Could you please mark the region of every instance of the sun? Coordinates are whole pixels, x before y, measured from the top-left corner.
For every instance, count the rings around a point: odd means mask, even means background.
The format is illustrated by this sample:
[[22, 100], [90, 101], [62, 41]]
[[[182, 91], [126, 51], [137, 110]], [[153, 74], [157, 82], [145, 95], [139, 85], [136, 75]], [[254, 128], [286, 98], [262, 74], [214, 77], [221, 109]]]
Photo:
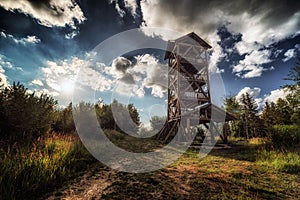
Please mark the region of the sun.
[[61, 91], [69, 94], [73, 92], [74, 88], [74, 83], [68, 80], [66, 80], [62, 82], [61, 85]]

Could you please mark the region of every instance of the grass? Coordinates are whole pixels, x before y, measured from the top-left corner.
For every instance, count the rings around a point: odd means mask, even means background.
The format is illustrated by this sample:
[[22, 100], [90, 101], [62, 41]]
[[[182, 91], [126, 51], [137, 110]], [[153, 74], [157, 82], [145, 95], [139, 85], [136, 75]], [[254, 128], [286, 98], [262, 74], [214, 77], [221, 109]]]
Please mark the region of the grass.
[[[300, 195], [300, 156], [299, 149], [287, 150], [277, 150], [269, 148], [265, 139], [251, 139], [247, 141], [240, 139], [234, 139], [230, 141], [232, 148], [214, 149], [207, 157], [199, 158], [197, 150], [190, 149], [179, 158], [176, 162], [165, 168], [151, 173], [137, 174], [118, 172], [113, 173], [108, 177], [112, 184], [108, 185], [101, 194], [103, 199], [225, 199], [297, 199]], [[53, 134], [40, 141], [30, 149], [2, 149], [0, 156], [0, 199], [32, 199], [39, 198], [54, 190], [61, 191], [61, 187], [73, 179], [81, 176], [79, 172], [86, 170], [91, 163], [95, 161], [85, 149], [76, 136]], [[133, 152], [146, 152], [154, 150], [162, 145], [159, 141], [148, 139], [140, 140], [115, 131], [105, 131], [110, 140], [122, 148]], [[105, 173], [112, 170], [103, 167], [100, 163], [99, 171], [92, 174]], [[98, 174], [96, 180], [102, 177]]]
[[138, 199], [142, 198], [151, 199], [252, 199], [297, 199], [300, 194], [300, 178], [298, 168], [300, 164], [299, 159], [299, 153], [296, 151], [285, 152], [277, 150], [266, 151], [263, 147], [266, 142], [264, 139], [252, 139], [247, 142], [242, 141], [232, 145], [232, 149], [218, 149], [212, 151], [207, 157], [200, 159], [196, 150], [189, 150], [176, 162], [164, 169], [152, 173], [142, 174], [118, 173], [116, 180], [104, 193], [103, 199]]
[[55, 188], [63, 184], [68, 180], [77, 175], [76, 173], [87, 168], [87, 164], [93, 162], [94, 160], [85, 149], [78, 138], [73, 135], [68, 135], [50, 134], [44, 139], [40, 140], [35, 144], [27, 148], [1, 149], [0, 166], [1, 175], [0, 176], [0, 199], [34, 199]]

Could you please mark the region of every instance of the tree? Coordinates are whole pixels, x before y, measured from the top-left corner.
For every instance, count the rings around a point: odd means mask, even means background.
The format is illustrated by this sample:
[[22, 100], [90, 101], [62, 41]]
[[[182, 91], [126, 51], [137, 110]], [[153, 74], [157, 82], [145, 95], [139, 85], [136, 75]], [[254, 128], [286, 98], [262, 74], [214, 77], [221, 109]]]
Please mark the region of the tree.
[[274, 102], [268, 103], [270, 102], [265, 102], [265, 105], [262, 113], [261, 118], [263, 121], [267, 129], [270, 131], [273, 125], [275, 125], [277, 123], [277, 119], [278, 117], [276, 111], [276, 104]]
[[287, 125], [291, 124], [291, 116], [293, 111], [289, 104], [287, 100], [280, 98], [279, 98], [276, 103], [276, 116], [277, 116], [275, 120], [275, 124], [282, 125]]
[[55, 113], [55, 121], [52, 126], [52, 130], [56, 132], [69, 133], [71, 133], [75, 131], [75, 127], [72, 110], [72, 103], [69, 103], [69, 104], [67, 107], [62, 110], [56, 110]]
[[1, 117], [0, 130], [0, 139], [7, 144], [20, 143], [24, 143], [28, 142], [33, 141], [44, 134], [49, 131], [53, 122], [54, 107], [56, 106], [57, 102], [51, 97], [45, 94], [43, 94], [38, 97], [33, 93], [31, 94], [28, 93], [26, 88], [20, 83], [13, 83], [13, 85], [6, 87], [2, 87], [0, 93], [0, 113]]
[[254, 97], [251, 97], [249, 93], [245, 93], [247, 94], [243, 94], [241, 98], [241, 111], [242, 109], [241, 117], [246, 135], [246, 138], [249, 139], [250, 137], [254, 137], [259, 136], [259, 132], [262, 131], [257, 128], [260, 127], [260, 121], [257, 115], [258, 111], [258, 107], [256, 103], [253, 98]]
[[153, 130], [158, 131], [160, 131], [163, 127], [166, 121], [166, 116], [154, 116], [152, 117], [151, 118], [150, 123]]
[[243, 134], [243, 125], [241, 119], [241, 106], [237, 100], [236, 98], [237, 97], [231, 96], [225, 99], [225, 110], [233, 115], [236, 119], [236, 120], [228, 122], [230, 134], [237, 137], [241, 137]]
[[298, 60], [296, 63], [295, 67], [291, 68], [288, 75], [285, 79], [286, 80], [292, 81], [293, 83], [282, 86], [285, 88], [289, 90], [291, 92], [290, 93], [286, 98], [289, 103], [292, 110], [291, 118], [291, 122], [292, 122], [295, 124], [300, 124], [298, 123], [300, 120], [300, 58], [298, 58]]
[[[112, 129], [117, 130], [123, 132], [117, 124], [119, 124], [124, 128], [125, 126], [129, 130], [135, 132], [139, 131], [138, 130], [138, 126], [140, 125], [140, 119], [139, 114], [136, 108], [133, 104], [130, 104], [126, 106], [120, 103], [116, 100], [115, 100], [109, 105], [103, 104], [103, 102], [99, 102], [99, 103], [95, 105], [96, 113], [101, 127], [105, 129]], [[116, 109], [114, 110], [117, 111], [118, 118], [116, 119], [115, 120], [112, 111], [112, 109]], [[131, 122], [128, 118], [127, 112], [130, 116], [132, 121]], [[118, 120], [118, 123], [116, 123], [116, 120]], [[126, 130], [122, 130], [125, 131], [126, 133]]]

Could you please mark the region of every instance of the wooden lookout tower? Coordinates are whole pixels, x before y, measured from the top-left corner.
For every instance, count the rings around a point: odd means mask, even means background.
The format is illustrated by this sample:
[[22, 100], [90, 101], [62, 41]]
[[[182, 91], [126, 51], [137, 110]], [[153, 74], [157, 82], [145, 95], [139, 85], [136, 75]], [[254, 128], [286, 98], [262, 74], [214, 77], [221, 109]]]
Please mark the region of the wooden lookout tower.
[[[167, 119], [165, 125], [159, 133], [158, 138], [166, 142], [172, 139], [180, 128], [183, 129], [180, 140], [191, 137], [192, 132], [190, 128], [200, 124], [204, 125], [208, 130], [210, 126], [216, 126], [211, 121], [213, 113], [218, 116], [225, 116], [225, 121], [234, 120], [233, 116], [225, 112], [220, 108], [212, 104], [210, 92], [207, 49], [213, 48], [197, 35], [193, 32], [174, 40], [168, 42], [167, 49], [165, 55], [165, 59], [168, 59], [168, 106]], [[220, 121], [221, 123], [224, 119], [213, 118], [216, 122]], [[210, 127], [215, 128], [217, 132], [217, 127]]]

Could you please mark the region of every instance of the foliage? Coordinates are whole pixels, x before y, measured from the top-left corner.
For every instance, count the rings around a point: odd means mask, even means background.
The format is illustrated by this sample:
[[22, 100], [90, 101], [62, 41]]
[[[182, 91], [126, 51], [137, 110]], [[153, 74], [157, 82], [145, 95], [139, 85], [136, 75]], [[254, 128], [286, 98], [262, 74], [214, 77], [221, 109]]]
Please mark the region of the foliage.
[[35, 140], [39, 137], [43, 135], [50, 130], [53, 120], [54, 108], [57, 103], [53, 98], [47, 95], [43, 94], [38, 97], [33, 93], [31, 94], [28, 93], [26, 88], [20, 83], [15, 83], [11, 86], [1, 88], [0, 95], [0, 113], [1, 117], [0, 126], [0, 140], [6, 144], [24, 143], [30, 142]]
[[282, 172], [293, 174], [297, 174], [300, 173], [300, 155], [299, 151], [290, 151], [270, 150], [262, 149], [257, 151], [257, 163], [264, 166], [269, 166], [273, 168]]
[[94, 162], [92, 157], [83, 146], [79, 139], [73, 135], [50, 134], [44, 139], [38, 141], [34, 146], [34, 148], [17, 148], [17, 151], [12, 151], [12, 149], [0, 149], [0, 168], [1, 172], [0, 179], [0, 189], [1, 199], [37, 199], [37, 197], [43, 195], [47, 192], [51, 191], [54, 187], [60, 186], [67, 180], [75, 176], [77, 172], [83, 171], [87, 168], [87, 164]]
[[299, 124], [300, 120], [300, 59], [299, 57], [298, 61], [295, 66], [290, 71], [287, 78], [284, 79], [287, 80], [294, 82], [292, 83], [294, 84], [288, 84], [283, 87], [289, 89], [290, 93], [291, 94], [288, 94], [286, 98], [289, 103], [290, 107], [292, 111], [291, 117], [291, 121], [295, 124]]
[[273, 125], [273, 130], [271, 134], [270, 133], [270, 138], [272, 142], [274, 147], [279, 148], [292, 148], [299, 147], [300, 143], [300, 126], [296, 125], [275, 125], [274, 127]]
[[243, 94], [241, 98], [241, 111], [242, 109], [241, 117], [242, 121], [243, 119], [244, 124], [243, 124], [246, 135], [247, 140], [248, 139], [251, 137], [256, 137], [260, 131], [261, 130], [258, 130], [259, 119], [257, 113], [258, 115], [258, 107], [256, 103], [253, 98], [254, 97], [251, 97], [249, 93], [245, 93], [247, 94]]
[[55, 120], [52, 126], [52, 130], [56, 132], [69, 133], [71, 133], [75, 131], [75, 127], [72, 110], [72, 103], [70, 103], [67, 107], [62, 110], [56, 110], [54, 116], [54, 120]]
[[276, 104], [274, 102], [268, 103], [270, 102], [265, 102], [265, 106], [261, 116], [261, 118], [264, 122], [265, 125], [268, 130], [271, 130], [272, 126], [276, 124], [277, 124], [278, 119], [277, 121], [278, 115], [276, 113]]
[[150, 123], [153, 130], [158, 131], [160, 131], [163, 127], [166, 122], [166, 118], [167, 120], [166, 116], [154, 116], [152, 117], [151, 118]]
[[230, 131], [230, 135], [237, 137], [240, 137], [244, 135], [243, 132], [243, 124], [241, 119], [241, 106], [237, 100], [236, 97], [232, 96], [225, 99], [225, 110], [233, 115], [237, 120], [231, 121], [228, 123], [230, 127], [229, 129]]
[[[137, 133], [138, 129], [138, 127], [140, 124], [140, 119], [139, 114], [136, 108], [133, 104], [129, 104], [126, 106], [114, 100], [112, 104], [108, 105], [104, 104], [101, 102], [95, 105], [96, 114], [99, 121], [101, 127], [105, 129], [112, 129], [117, 130], [123, 132], [131, 131]], [[119, 116], [113, 116], [112, 108], [113, 110], [114, 108], [116, 112], [114, 113], [118, 115]], [[123, 128], [125, 127], [129, 130], [121, 130], [118, 124]], [[128, 119], [128, 113], [131, 118], [131, 119], [132, 120]]]
[[264, 127], [259, 118], [258, 113], [258, 107], [252, 96], [248, 93], [242, 95], [240, 100], [239, 101], [234, 97], [230, 97], [225, 99], [225, 108], [227, 112], [229, 112], [235, 116], [237, 120], [230, 122], [229, 123], [230, 128], [229, 129], [232, 134], [231, 135], [238, 137], [245, 137], [248, 139], [252, 137], [264, 136]]

